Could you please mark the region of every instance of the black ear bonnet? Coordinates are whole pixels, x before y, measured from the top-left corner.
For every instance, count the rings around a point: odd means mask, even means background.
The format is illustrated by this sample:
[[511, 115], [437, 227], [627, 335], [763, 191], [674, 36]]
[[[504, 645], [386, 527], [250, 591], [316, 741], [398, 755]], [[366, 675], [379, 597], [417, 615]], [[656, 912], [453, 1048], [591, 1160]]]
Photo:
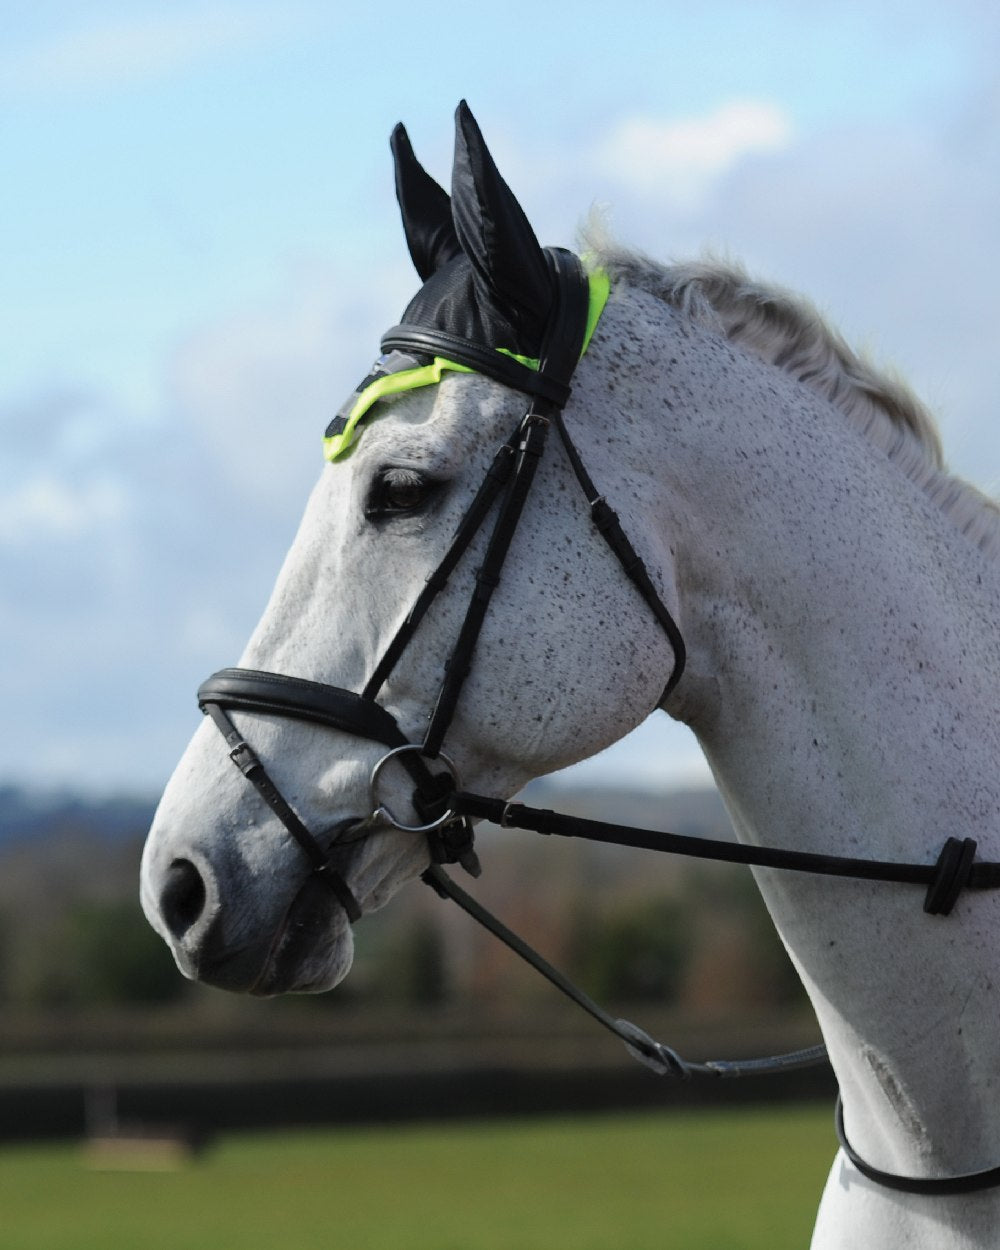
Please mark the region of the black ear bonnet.
[[397, 125], [390, 140], [395, 163], [396, 190], [411, 258], [424, 283], [403, 314], [401, 325], [443, 332], [494, 349], [500, 349], [537, 359], [553, 302], [553, 285], [544, 253], [524, 213], [494, 163], [476, 121], [463, 100], [456, 113], [456, 138], [451, 197], [419, 166], [403, 125]]
[[382, 355], [328, 425], [324, 439], [324, 456], [332, 461], [348, 453], [377, 401], [407, 389], [440, 382], [442, 372], [455, 369], [480, 373], [518, 391], [563, 406], [569, 397], [569, 380], [597, 322], [608, 294], [608, 276], [599, 270], [588, 275], [578, 257], [563, 249], [542, 249], [521, 207], [498, 171], [469, 108], [463, 101], [457, 110], [455, 153], [451, 197], [429, 176], [416, 159], [403, 125], [397, 125], [391, 137], [396, 187], [407, 244], [423, 286], [407, 306], [400, 324], [388, 330], [381, 340]]

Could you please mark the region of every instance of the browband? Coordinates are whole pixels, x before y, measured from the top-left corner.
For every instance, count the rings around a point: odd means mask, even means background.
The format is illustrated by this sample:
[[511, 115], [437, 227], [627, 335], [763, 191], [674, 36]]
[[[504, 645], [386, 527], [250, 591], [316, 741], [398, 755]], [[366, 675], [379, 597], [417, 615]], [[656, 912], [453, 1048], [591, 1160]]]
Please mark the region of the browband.
[[434, 356], [440, 356], [466, 366], [517, 391], [541, 397], [560, 406], [566, 403], [570, 394], [569, 385], [525, 365], [511, 355], [443, 331], [402, 324], [392, 328], [381, 339], [382, 351], [388, 352], [394, 349]]

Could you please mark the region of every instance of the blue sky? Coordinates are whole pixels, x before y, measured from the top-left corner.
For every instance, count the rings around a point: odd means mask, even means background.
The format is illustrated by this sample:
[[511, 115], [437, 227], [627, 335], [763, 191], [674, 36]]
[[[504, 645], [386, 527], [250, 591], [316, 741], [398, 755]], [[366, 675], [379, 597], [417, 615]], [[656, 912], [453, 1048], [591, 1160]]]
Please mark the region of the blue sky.
[[[894, 363], [938, 411], [951, 463], [989, 490], [1000, 484], [997, 222], [1000, 218], [1000, 17], [993, 3], [641, 3], [550, 5], [507, 3], [501, 17], [479, 6], [339, 3], [0, 3], [0, 166], [2, 170], [0, 290], [0, 780], [159, 788], [197, 721], [192, 694], [201, 677], [236, 658], [265, 600], [319, 465], [318, 434], [414, 287], [394, 204], [386, 138], [402, 117], [428, 167], [448, 180], [454, 104], [466, 96], [544, 242], [569, 244], [593, 201], [607, 205], [618, 236], [664, 258], [722, 247], [761, 273], [810, 294], [848, 335]], [[587, 775], [676, 781], [699, 775], [696, 748], [680, 730], [648, 729]]]

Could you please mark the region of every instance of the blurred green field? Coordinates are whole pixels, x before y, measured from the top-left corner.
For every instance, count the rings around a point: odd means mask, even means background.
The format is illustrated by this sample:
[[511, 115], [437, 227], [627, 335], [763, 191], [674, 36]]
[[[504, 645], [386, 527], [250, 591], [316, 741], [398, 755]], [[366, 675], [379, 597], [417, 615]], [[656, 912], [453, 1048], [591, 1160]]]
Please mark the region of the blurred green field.
[[800, 1250], [807, 1245], [823, 1182], [835, 1151], [830, 1108], [795, 1108], [325, 1131], [220, 1138], [201, 1157], [166, 1172], [100, 1171], [87, 1165], [82, 1146], [69, 1144], [0, 1149], [0, 1244], [4, 1250], [265, 1250], [350, 1247], [354, 1250]]

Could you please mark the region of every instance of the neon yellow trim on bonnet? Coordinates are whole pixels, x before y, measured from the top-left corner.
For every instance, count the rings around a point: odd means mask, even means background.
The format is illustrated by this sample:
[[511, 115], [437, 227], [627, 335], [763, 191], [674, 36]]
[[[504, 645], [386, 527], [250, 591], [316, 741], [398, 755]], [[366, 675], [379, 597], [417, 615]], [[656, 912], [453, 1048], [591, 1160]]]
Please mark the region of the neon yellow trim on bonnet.
[[476, 372], [470, 367], [436, 356], [430, 364], [385, 375], [378, 378], [362, 391], [350, 412], [345, 427], [340, 433], [323, 439], [325, 459], [332, 462], [342, 456], [355, 443], [359, 424], [377, 402], [392, 395], [440, 382], [444, 372], [448, 370], [467, 373]]
[[[602, 268], [588, 274], [589, 293], [588, 316], [580, 357], [586, 352], [610, 293], [610, 278]], [[537, 372], [540, 364], [539, 359], [518, 355], [508, 349], [501, 348], [496, 350]]]
[[[331, 463], [343, 456], [355, 443], [360, 432], [359, 425], [377, 402], [390, 396], [440, 382], [444, 372], [475, 373], [471, 367], [440, 357], [435, 357], [430, 364], [386, 374], [377, 378], [358, 395], [341, 432], [323, 439], [324, 458]], [[588, 275], [589, 289], [588, 318], [581, 355], [586, 351], [610, 293], [610, 279], [604, 270], [598, 269]], [[506, 349], [498, 350], [537, 372], [539, 360], [518, 355]]]
[[581, 351], [581, 356], [586, 352], [609, 297], [610, 293], [610, 277], [605, 270], [598, 268], [588, 273], [589, 293], [589, 300], [588, 317], [583, 344]]

